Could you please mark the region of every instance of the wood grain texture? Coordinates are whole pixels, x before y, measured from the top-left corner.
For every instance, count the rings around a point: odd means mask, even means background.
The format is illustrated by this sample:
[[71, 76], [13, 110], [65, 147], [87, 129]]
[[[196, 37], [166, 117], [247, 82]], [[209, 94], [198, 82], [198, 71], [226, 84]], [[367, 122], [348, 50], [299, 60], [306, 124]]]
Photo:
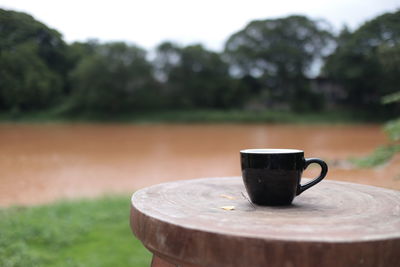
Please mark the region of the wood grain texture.
[[[137, 191], [132, 197], [131, 226], [134, 233], [151, 252], [169, 262], [186, 266], [196, 265], [205, 267], [238, 266], [286, 266], [368, 266], [375, 267], [379, 266], [392, 267], [400, 266], [400, 192], [369, 186], [326, 180], [295, 198], [293, 205], [284, 207], [268, 207], [254, 206], [249, 203], [241, 178], [233, 177], [230, 178], [210, 178], [167, 183], [150, 187]], [[222, 206], [234, 206], [234, 210], [223, 210]]]

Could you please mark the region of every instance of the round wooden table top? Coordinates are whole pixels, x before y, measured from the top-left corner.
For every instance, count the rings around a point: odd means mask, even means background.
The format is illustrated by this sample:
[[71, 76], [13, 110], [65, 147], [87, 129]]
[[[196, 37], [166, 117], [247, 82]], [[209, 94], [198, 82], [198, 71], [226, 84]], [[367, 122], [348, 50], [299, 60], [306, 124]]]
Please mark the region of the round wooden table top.
[[295, 198], [291, 206], [273, 207], [256, 206], [249, 202], [241, 177], [229, 178], [211, 178], [181, 181], [161, 184], [137, 191], [132, 197], [131, 226], [134, 233], [150, 251], [159, 257], [182, 266], [266, 266], [335, 266], [400, 266], [400, 192], [392, 190], [357, 184], [325, 180]]

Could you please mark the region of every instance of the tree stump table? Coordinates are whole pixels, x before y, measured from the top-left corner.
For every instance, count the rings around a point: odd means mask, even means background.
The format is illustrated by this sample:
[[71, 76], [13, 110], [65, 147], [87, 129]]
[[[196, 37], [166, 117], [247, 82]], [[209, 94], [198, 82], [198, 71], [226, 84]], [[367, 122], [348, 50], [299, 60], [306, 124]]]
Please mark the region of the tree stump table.
[[291, 206], [279, 207], [265, 207], [253, 205], [249, 202], [241, 177], [209, 178], [166, 183], [142, 189], [132, 195], [131, 227], [135, 235], [153, 254], [152, 266], [207, 267], [253, 267], [268, 266], [297, 267], [331, 266], [396, 267], [400, 266], [400, 192], [364, 185], [325, 180], [296, 198]]

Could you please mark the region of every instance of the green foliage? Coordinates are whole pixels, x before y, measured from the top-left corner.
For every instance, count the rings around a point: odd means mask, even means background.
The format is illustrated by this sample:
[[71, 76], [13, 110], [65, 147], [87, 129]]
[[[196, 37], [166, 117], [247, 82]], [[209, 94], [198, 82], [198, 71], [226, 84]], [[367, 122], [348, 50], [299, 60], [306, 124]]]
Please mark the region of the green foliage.
[[163, 82], [163, 91], [168, 101], [169, 106], [177, 108], [230, 108], [242, 105], [246, 94], [246, 88], [240, 81], [234, 80], [229, 76], [229, 65], [223, 61], [220, 55], [214, 52], [208, 51], [201, 45], [193, 45], [182, 48], [169, 42], [165, 42], [158, 46], [157, 51], [157, 56], [154, 63], [155, 63], [159, 79]]
[[[345, 29], [335, 40], [329, 30], [329, 25], [323, 21], [312, 20], [303, 16], [291, 16], [282, 18], [252, 21], [243, 29], [232, 35], [226, 43], [224, 54], [208, 50], [200, 44], [182, 47], [170, 42], [164, 42], [157, 47], [153, 62], [148, 60], [146, 51], [139, 47], [121, 42], [103, 43], [93, 40], [67, 45], [63, 40], [61, 34], [24, 13], [0, 9], [0, 110], [17, 118], [22, 114], [56, 109], [69, 115], [85, 116], [89, 114], [107, 116], [111, 114], [115, 116], [134, 111], [176, 109], [186, 110], [203, 109], [238, 109], [242, 108], [302, 111], [321, 111], [326, 103], [337, 110], [342, 107], [369, 110], [372, 115], [391, 117], [400, 111], [400, 104], [396, 102], [382, 107], [379, 100], [382, 96], [398, 91], [398, 79], [400, 72], [399, 11], [382, 15], [366, 23], [354, 32]], [[316, 80], [309, 79], [310, 71], [316, 62], [320, 62], [334, 46], [334, 41], [338, 44], [335, 51], [327, 60], [324, 70], [325, 78]], [[326, 86], [319, 86], [320, 81], [324, 81]], [[389, 97], [383, 101], [391, 101]], [[331, 95], [341, 96], [336, 98]]]
[[86, 42], [75, 42], [68, 46], [68, 59], [69, 63], [72, 68], [76, 67], [80, 62], [80, 61], [86, 57], [91, 56], [95, 53], [98, 46], [99, 46], [99, 42], [96, 40], [89, 40]]
[[[386, 123], [384, 128], [390, 139], [395, 142], [396, 141], [400, 141], [400, 117], [397, 118], [397, 119], [390, 121]], [[382, 102], [384, 104], [400, 103], [400, 91], [391, 94], [383, 97]]]
[[7, 50], [12, 51], [14, 46], [18, 44], [29, 43], [35, 43], [38, 48], [38, 54], [52, 69], [56, 69], [60, 74], [64, 68], [65, 58], [63, 54], [66, 48], [66, 45], [62, 38], [61, 34], [55, 30], [49, 28], [45, 25], [36, 20], [31, 16], [25, 13], [17, 12], [8, 10], [0, 9], [0, 47], [2, 51]]
[[393, 145], [381, 146], [375, 149], [375, 151], [371, 154], [367, 156], [360, 158], [352, 159], [351, 161], [355, 164], [360, 167], [375, 167], [383, 164], [389, 161], [395, 154], [400, 152], [400, 144], [395, 144], [397, 145]]
[[66, 123], [76, 122], [85, 123], [89, 122], [104, 123], [112, 122], [127, 123], [142, 123], [146, 124], [151, 123], [279, 123], [302, 124], [355, 124], [375, 122], [380, 123], [383, 119], [371, 119], [370, 113], [361, 110], [357, 111], [349, 110], [331, 111], [329, 110], [317, 112], [300, 112], [269, 110], [258, 110], [260, 111], [237, 109], [224, 110], [218, 109], [179, 109], [143, 110], [114, 114], [110, 113], [106, 114], [97, 112], [71, 113], [61, 112], [57, 109], [49, 111], [32, 112], [16, 115], [12, 113], [0, 113], [0, 123], [3, 122], [56, 123]]
[[387, 95], [382, 98], [382, 104], [389, 104], [397, 102], [400, 102], [400, 91], [398, 92], [396, 92], [392, 94]]
[[387, 124], [386, 122], [385, 128], [384, 128], [389, 137], [392, 141], [399, 141], [400, 139], [400, 117], [399, 119], [391, 121], [390, 120]]
[[27, 110], [38, 109], [51, 106], [58, 99], [62, 92], [64, 83], [66, 64], [64, 52], [65, 52], [66, 46], [60, 35], [57, 31], [51, 29], [24, 13], [17, 12], [0, 9], [0, 109], [15, 110]]
[[154, 105], [157, 101], [157, 85], [152, 76], [152, 67], [146, 60], [146, 52], [142, 49], [135, 46], [129, 46], [124, 43], [109, 43], [96, 46], [94, 52], [83, 58], [72, 72], [71, 77], [74, 90], [71, 92], [74, 108], [80, 110], [90, 110], [98, 112], [110, 112], [114, 113], [129, 110], [144, 108]]
[[60, 76], [50, 70], [48, 67], [38, 55], [36, 44], [26, 43], [15, 45], [12, 51], [2, 51], [0, 54], [0, 60], [1, 64], [0, 71], [0, 108], [18, 111], [37, 109], [50, 106], [60, 95], [62, 91], [62, 82]]
[[399, 107], [384, 107], [380, 105], [380, 100], [383, 96], [394, 92], [398, 90], [398, 78], [400, 74], [400, 10], [393, 13], [387, 13], [365, 23], [359, 28], [352, 33], [345, 28], [339, 36], [337, 48], [333, 54], [329, 56], [324, 67], [324, 73], [344, 86], [346, 90], [345, 104], [357, 107], [373, 109], [378, 112], [384, 109], [389, 110], [393, 113]]
[[19, 207], [0, 210], [0, 266], [6, 267], [27, 266], [138, 266], [149, 266], [150, 254], [132, 234], [129, 225], [129, 211], [130, 207], [129, 196], [125, 197], [110, 197], [93, 200], [72, 201], [43, 206], [27, 208]]
[[[392, 142], [385, 146], [378, 147], [372, 154], [360, 159], [353, 159], [353, 164], [354, 162], [357, 166], [364, 167], [373, 167], [378, 166], [387, 162], [392, 158], [395, 154], [400, 153], [400, 144], [397, 142], [400, 141], [400, 118], [390, 121], [385, 124], [384, 129], [387, 134]], [[382, 100], [383, 104], [388, 104], [396, 102], [400, 102], [400, 92], [397, 92], [390, 95], [385, 96]]]
[[250, 22], [244, 29], [232, 35], [228, 40], [225, 47], [225, 52], [231, 62], [233, 70], [243, 75], [249, 75], [257, 78], [262, 82], [263, 90], [267, 90], [272, 102], [288, 103], [294, 109], [313, 109], [313, 102], [322, 102], [322, 99], [314, 100], [317, 97], [315, 92], [310, 91], [307, 75], [310, 70], [312, 63], [321, 58], [333, 38], [328, 30], [325, 22], [311, 20], [303, 16], [289, 16], [289, 17], [277, 19], [270, 19]]

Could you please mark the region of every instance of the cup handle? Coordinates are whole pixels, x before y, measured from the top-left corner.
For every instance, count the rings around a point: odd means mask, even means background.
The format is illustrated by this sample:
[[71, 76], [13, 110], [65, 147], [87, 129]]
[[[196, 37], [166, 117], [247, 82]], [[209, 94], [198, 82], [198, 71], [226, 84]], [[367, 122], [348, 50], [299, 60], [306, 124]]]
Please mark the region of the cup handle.
[[319, 164], [321, 167], [321, 171], [320, 175], [316, 178], [312, 180], [304, 185], [300, 185], [297, 191], [297, 195], [301, 194], [301, 193], [318, 183], [325, 178], [326, 175], [328, 171], [328, 167], [326, 163], [322, 160], [318, 158], [307, 158], [309, 159], [305, 159], [305, 164], [304, 169], [306, 169], [310, 164], [315, 163]]

